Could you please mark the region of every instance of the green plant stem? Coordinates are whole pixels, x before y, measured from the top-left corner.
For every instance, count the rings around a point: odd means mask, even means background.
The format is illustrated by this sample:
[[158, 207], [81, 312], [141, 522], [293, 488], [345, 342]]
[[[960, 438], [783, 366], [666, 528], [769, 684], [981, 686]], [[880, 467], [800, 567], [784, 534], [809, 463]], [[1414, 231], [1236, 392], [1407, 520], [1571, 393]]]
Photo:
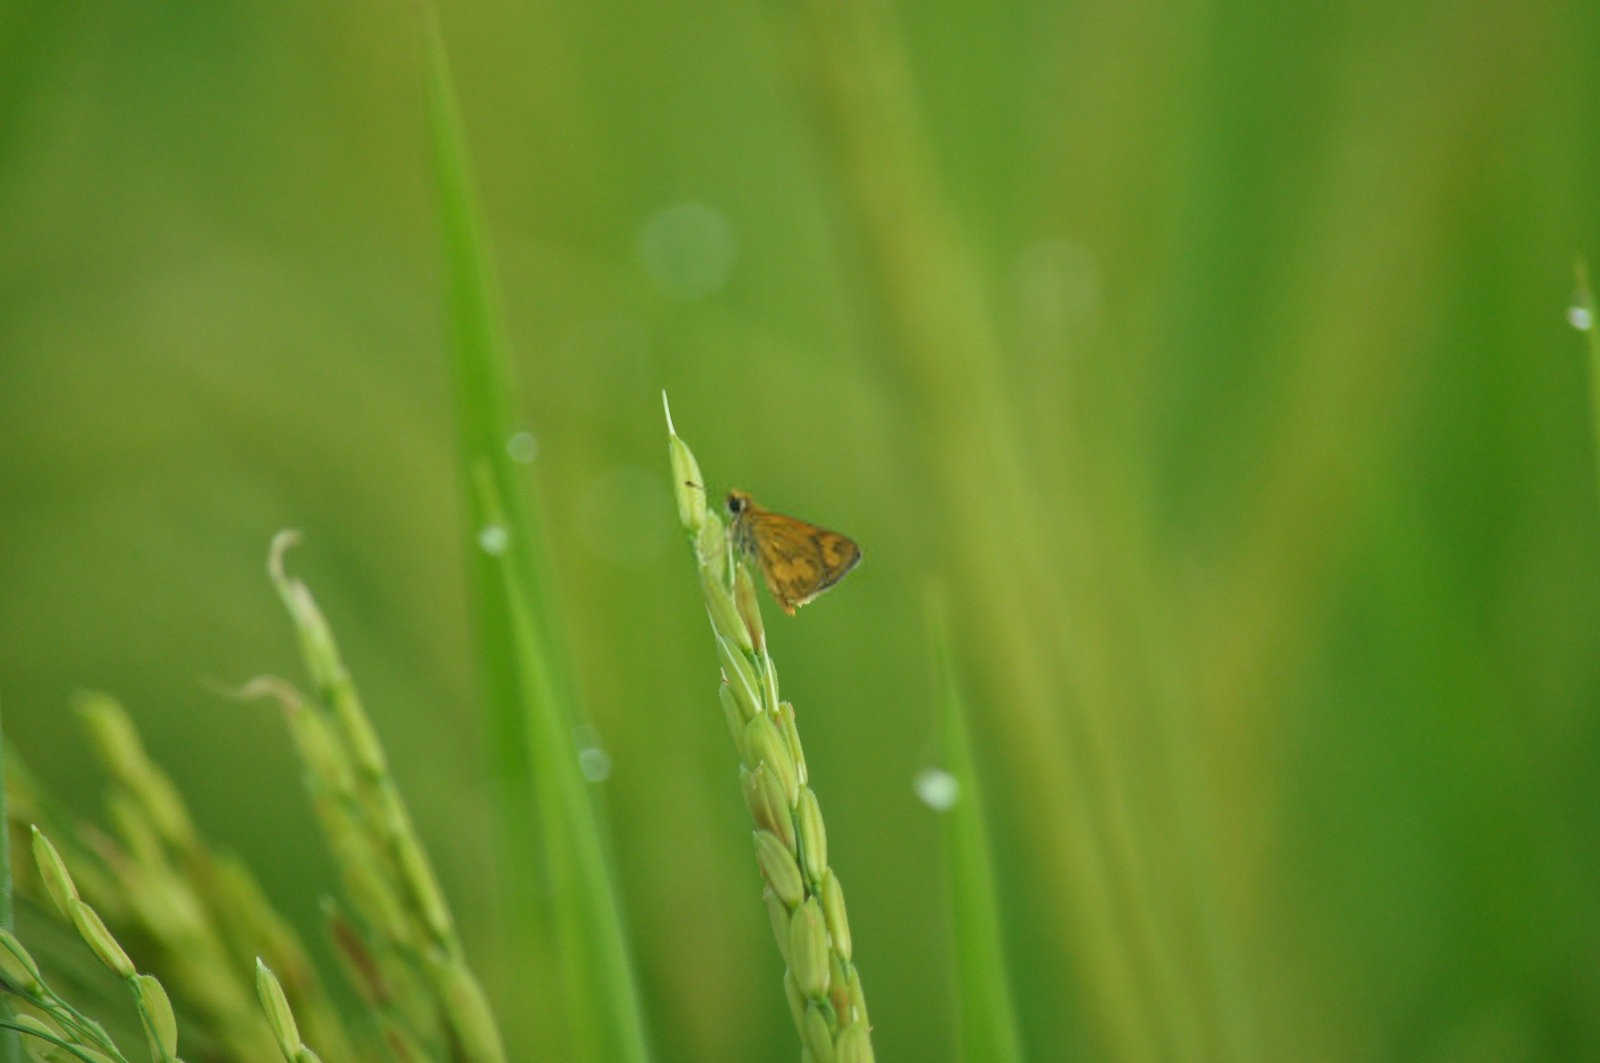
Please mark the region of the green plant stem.
[[[598, 818], [578, 768], [571, 737], [561, 714], [537, 708], [554, 700], [547, 675], [537, 667], [519, 669], [519, 694], [532, 728], [537, 798], [534, 807], [542, 811], [551, 865], [548, 869], [558, 909], [557, 930], [564, 938], [561, 951], [570, 990], [587, 1013], [572, 1031], [597, 1059], [644, 1060], [649, 1056], [618, 899], [615, 895]], [[501, 592], [508, 607], [510, 645], [519, 660], [537, 656], [536, 630], [520, 588], [514, 555], [497, 558], [503, 581]], [[490, 476], [480, 467], [477, 483], [485, 512], [494, 520], [504, 516]]]
[[[8, 821], [5, 806], [5, 788], [4, 765], [5, 739], [3, 722], [0, 722], [0, 928], [13, 933], [13, 900]], [[0, 1035], [0, 1063], [22, 1063], [22, 1049], [14, 1029], [5, 1022], [6, 1028]], [[11, 1017], [12, 1009], [9, 1000], [0, 995], [0, 1024]]]
[[[504, 1063], [503, 1041], [476, 978], [467, 967], [451, 911], [389, 768], [387, 756], [341, 656], [333, 632], [306, 585], [285, 573], [282, 554], [296, 539], [291, 531], [275, 537], [268, 569], [296, 628], [307, 670], [313, 677], [326, 726], [297, 730], [296, 736], [311, 773], [336, 799], [321, 806], [329, 815], [324, 821], [353, 898], [375, 902], [366, 915], [381, 919], [388, 946], [405, 957], [438, 1004], [459, 1059], [473, 1063]], [[317, 718], [301, 712], [289, 716], [301, 729]]]
[[1594, 439], [1595, 460], [1594, 469], [1597, 491], [1600, 491], [1600, 321], [1596, 321], [1596, 305], [1589, 279], [1587, 261], [1580, 257], [1575, 264], [1575, 292], [1573, 310], [1586, 316], [1582, 326], [1588, 353], [1591, 408], [1591, 429]]
[[[475, 591], [473, 601], [499, 795], [500, 846], [506, 867], [500, 877], [511, 916], [510, 951], [520, 957], [540, 951], [538, 882], [552, 882], [567, 980], [565, 1005], [542, 1013], [564, 1023], [573, 1036], [572, 1057], [619, 1063], [644, 1063], [649, 1057], [644, 1019], [623, 923], [621, 904], [606, 855], [600, 817], [577, 769], [571, 734], [579, 714], [557, 641], [539, 522], [506, 448], [515, 426], [510, 349], [489, 247], [479, 217], [466, 140], [439, 26], [431, 7], [425, 5], [426, 91], [445, 251], [461, 478], [467, 490], [464, 535]], [[489, 531], [504, 541], [499, 549], [486, 548], [479, 536]], [[533, 815], [544, 816], [542, 837], [528, 828]]]
[[9, 1038], [17, 1038], [19, 1034], [25, 1034], [48, 1043], [86, 1063], [100, 1063], [95, 1058], [85, 1054], [79, 1046], [60, 1038], [47, 1034], [42, 1031], [27, 1028], [13, 1023], [7, 1020], [0, 1020], [0, 1029], [4, 1030]]
[[968, 714], [957, 676], [947, 627], [938, 601], [929, 606], [940, 706], [943, 765], [957, 785], [953, 806], [941, 810], [955, 952], [956, 1008], [959, 1021], [959, 1059], [973, 1063], [1019, 1063], [1024, 1057], [1005, 958], [998, 894], [986, 811], [967, 722]]

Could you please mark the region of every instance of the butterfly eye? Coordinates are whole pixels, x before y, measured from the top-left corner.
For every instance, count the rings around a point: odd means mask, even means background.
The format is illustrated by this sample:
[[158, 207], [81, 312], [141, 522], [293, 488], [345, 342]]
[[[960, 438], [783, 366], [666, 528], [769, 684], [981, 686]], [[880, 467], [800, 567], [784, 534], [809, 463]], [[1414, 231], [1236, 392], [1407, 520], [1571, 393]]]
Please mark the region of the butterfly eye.
[[744, 499], [740, 498], [737, 494], [730, 494], [727, 499], [726, 506], [730, 515], [736, 515], [741, 512], [744, 507]]

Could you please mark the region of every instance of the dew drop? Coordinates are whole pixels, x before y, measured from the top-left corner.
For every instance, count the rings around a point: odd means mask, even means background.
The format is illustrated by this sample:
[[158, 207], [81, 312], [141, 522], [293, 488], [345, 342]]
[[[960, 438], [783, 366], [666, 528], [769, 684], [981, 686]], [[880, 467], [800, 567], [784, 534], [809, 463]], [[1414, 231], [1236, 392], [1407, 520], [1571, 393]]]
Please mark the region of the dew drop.
[[959, 797], [959, 783], [955, 776], [943, 769], [930, 767], [918, 772], [913, 781], [913, 787], [918, 797], [930, 808], [938, 812], [948, 811], [955, 804]]
[[1589, 332], [1594, 326], [1594, 316], [1592, 311], [1588, 306], [1580, 304], [1574, 304], [1567, 309], [1567, 322], [1575, 329], [1582, 332]]
[[737, 239], [728, 217], [716, 208], [702, 203], [683, 202], [659, 210], [645, 222], [637, 238], [636, 253], [645, 271], [664, 295], [683, 300], [698, 299], [716, 292], [726, 284], [737, 255]]
[[575, 744], [578, 748], [578, 760], [580, 771], [586, 780], [594, 783], [605, 781], [611, 775], [612, 763], [610, 755], [605, 749], [595, 728], [587, 724], [583, 724], [574, 729]]
[[507, 452], [511, 459], [521, 464], [528, 464], [534, 461], [538, 454], [539, 447], [537, 439], [531, 432], [525, 430], [514, 433], [507, 441], [506, 446]]
[[498, 524], [490, 524], [482, 528], [478, 535], [478, 541], [481, 549], [490, 554], [498, 556], [504, 553], [509, 544], [509, 534], [505, 526]]
[[598, 747], [588, 747], [579, 751], [579, 768], [587, 781], [600, 782], [606, 780], [610, 775], [612, 762], [608, 751]]
[[1022, 338], [1033, 353], [1056, 357], [1065, 349], [1078, 349], [1095, 331], [1104, 299], [1100, 262], [1087, 246], [1064, 239], [1041, 239], [1027, 246], [1019, 255], [1012, 269], [1016, 317]]

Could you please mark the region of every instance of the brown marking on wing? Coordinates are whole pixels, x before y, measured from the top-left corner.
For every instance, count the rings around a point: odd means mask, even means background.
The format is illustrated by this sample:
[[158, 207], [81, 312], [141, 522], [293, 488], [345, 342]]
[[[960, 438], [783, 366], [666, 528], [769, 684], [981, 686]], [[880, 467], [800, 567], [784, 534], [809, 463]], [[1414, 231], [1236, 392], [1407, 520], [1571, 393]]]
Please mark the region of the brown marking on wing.
[[797, 607], [807, 603], [835, 584], [860, 561], [860, 548], [847, 537], [794, 518], [765, 511], [755, 511], [748, 514], [750, 537], [754, 540], [768, 588], [783, 609], [792, 616]]

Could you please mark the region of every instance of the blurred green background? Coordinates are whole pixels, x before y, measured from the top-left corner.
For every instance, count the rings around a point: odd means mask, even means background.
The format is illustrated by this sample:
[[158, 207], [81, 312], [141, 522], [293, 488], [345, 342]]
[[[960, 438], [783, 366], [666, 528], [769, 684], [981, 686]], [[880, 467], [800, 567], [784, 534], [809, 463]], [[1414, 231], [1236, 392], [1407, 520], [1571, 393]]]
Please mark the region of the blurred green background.
[[[994, 825], [1014, 986], [1033, 1059], [1600, 1059], [1600, 520], [1582, 344], [1566, 321], [1574, 258], [1600, 236], [1600, 7], [1582, 1], [1477, 3], [904, 5], [875, 19], [873, 6], [452, 4], [443, 17], [537, 451], [527, 477], [548, 525], [564, 646], [612, 774], [596, 791], [605, 805], [655, 1047], [662, 1061], [796, 1057], [716, 688], [716, 663], [667, 483], [660, 388], [716, 493], [730, 486], [858, 538], [867, 560], [850, 579], [792, 621], [768, 607], [772, 651], [802, 730], [850, 910], [880, 1060], [948, 1059], [955, 1019], [937, 823], [910, 786], [934, 755], [934, 691], [923, 599], [933, 583], [948, 594]], [[512, 1042], [536, 1059], [550, 960], [498, 953], [490, 799], [469, 639], [438, 246], [414, 8], [385, 4], [66, 5], [21, 1], [0, 11], [0, 690], [7, 734], [73, 809], [96, 815], [100, 779], [67, 703], [85, 685], [120, 695], [216, 842], [248, 857], [272, 894], [314, 937], [317, 895], [334, 887], [279, 718], [210, 690], [267, 671], [299, 678], [291, 633], [262, 570], [269, 536], [288, 525], [307, 535], [291, 560], [334, 622]]]

